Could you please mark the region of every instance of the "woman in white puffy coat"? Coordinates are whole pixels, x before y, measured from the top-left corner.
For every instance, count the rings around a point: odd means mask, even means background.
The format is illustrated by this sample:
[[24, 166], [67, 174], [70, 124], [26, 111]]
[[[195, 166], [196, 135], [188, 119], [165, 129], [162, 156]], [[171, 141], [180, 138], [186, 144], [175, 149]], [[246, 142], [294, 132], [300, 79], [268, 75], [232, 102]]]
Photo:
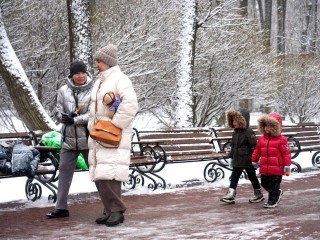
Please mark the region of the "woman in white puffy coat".
[[[96, 119], [108, 120], [118, 127], [122, 129], [122, 138], [118, 147], [113, 146], [98, 142], [89, 137], [88, 146], [89, 144], [89, 166], [90, 178], [98, 184], [99, 188], [99, 192], [105, 211], [105, 216], [96, 219], [97, 224], [105, 224], [108, 226], [115, 226], [124, 221], [124, 214], [126, 207], [122, 200], [121, 191], [122, 182], [128, 181], [130, 158], [132, 127], [132, 123], [138, 110], [137, 96], [130, 80], [120, 69], [118, 65], [117, 54], [117, 49], [115, 45], [109, 44], [96, 52], [93, 57], [95, 61], [96, 66], [100, 72], [97, 80], [94, 85], [91, 95], [91, 99], [90, 114], [88, 126], [89, 131], [91, 131]], [[107, 104], [108, 92], [112, 92], [116, 95], [120, 95], [120, 105], [115, 113]], [[97, 105], [97, 113], [96, 110], [96, 103]]]

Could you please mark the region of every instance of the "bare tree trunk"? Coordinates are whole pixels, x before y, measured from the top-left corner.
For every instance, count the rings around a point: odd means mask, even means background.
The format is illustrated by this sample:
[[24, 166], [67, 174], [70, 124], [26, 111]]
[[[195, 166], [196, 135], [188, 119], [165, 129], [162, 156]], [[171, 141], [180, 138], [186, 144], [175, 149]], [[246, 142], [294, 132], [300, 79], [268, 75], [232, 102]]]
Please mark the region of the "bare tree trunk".
[[309, 42], [308, 37], [308, 32], [310, 28], [311, 14], [312, 7], [312, 3], [308, 0], [305, 0], [306, 11], [305, 20], [304, 29], [302, 31], [301, 36], [302, 40], [301, 47], [302, 51], [305, 52], [307, 51], [307, 46]]
[[318, 26], [317, 16], [317, 12], [318, 0], [313, 0], [312, 5], [313, 3], [313, 18], [314, 26], [311, 42], [311, 49], [309, 49], [313, 52], [317, 51], [316, 50], [316, 41], [317, 43], [316, 39], [318, 38], [317, 26]]
[[[192, 44], [191, 63], [191, 74], [192, 72], [191, 79], [192, 84], [191, 86], [191, 90], [193, 93], [193, 88], [196, 83], [195, 82], [194, 70], [195, 64], [196, 43], [197, 37], [197, 32], [199, 28], [197, 18], [198, 20], [198, 0], [196, 0], [194, 9], [195, 15], [193, 27], [194, 31], [193, 30], [192, 40], [193, 38]], [[192, 95], [192, 107], [191, 105], [192, 111], [192, 126], [194, 126], [194, 128], [197, 124], [197, 115], [196, 110], [197, 112], [197, 101], [198, 101], [197, 97], [193, 94]]]
[[286, 0], [277, 0], [277, 21], [278, 25], [277, 44], [277, 51], [278, 55], [279, 55], [285, 54], [285, 28], [286, 10]]
[[264, 29], [264, 14], [262, 4], [262, 0], [257, 0], [259, 12], [259, 16], [261, 29]]
[[240, 0], [240, 13], [242, 16], [243, 17], [247, 17], [248, 13], [248, 0]]
[[91, 4], [94, 4], [94, 1], [86, 0], [67, 0], [68, 21], [69, 25], [69, 33], [70, 55], [70, 60], [72, 61], [77, 60], [81, 60], [87, 64], [90, 72], [92, 72], [92, 68], [93, 64], [92, 59], [92, 44], [91, 39], [90, 16], [90, 12]]
[[55, 128], [56, 126], [43, 107], [39, 101], [23, 69], [21, 64], [16, 55], [11, 45], [6, 33], [2, 18], [1, 11], [0, 13], [0, 74], [4, 80], [8, 90], [13, 103], [22, 120], [26, 125], [29, 130], [50, 130]]
[[175, 99], [173, 108], [175, 116], [175, 127], [189, 127], [193, 126], [193, 118], [194, 112], [192, 92], [192, 87], [194, 80], [194, 67], [195, 45], [196, 15], [196, 11], [198, 3], [198, 0], [191, 0], [193, 1], [184, 0], [182, 4], [182, 24], [180, 40], [180, 49], [179, 64], [177, 70], [177, 87]]
[[265, 40], [264, 42], [266, 49], [267, 52], [270, 52], [271, 48], [271, 32], [272, 14], [272, 0], [265, 0], [265, 19], [264, 24]]

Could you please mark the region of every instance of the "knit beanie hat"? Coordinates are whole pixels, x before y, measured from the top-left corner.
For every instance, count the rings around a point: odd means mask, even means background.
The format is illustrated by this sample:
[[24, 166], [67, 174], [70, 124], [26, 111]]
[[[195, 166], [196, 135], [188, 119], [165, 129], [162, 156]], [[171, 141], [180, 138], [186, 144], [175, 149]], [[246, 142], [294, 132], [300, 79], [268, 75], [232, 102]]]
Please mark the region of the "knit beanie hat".
[[70, 69], [69, 79], [70, 77], [71, 79], [73, 75], [80, 72], [86, 73], [87, 72], [87, 68], [84, 62], [80, 61], [76, 61], [72, 62], [69, 69]]
[[93, 54], [93, 58], [95, 61], [97, 60], [101, 61], [111, 67], [118, 65], [117, 52], [117, 46], [116, 46], [112, 44], [108, 44], [108, 45], [102, 48], [95, 52], [94, 56]]

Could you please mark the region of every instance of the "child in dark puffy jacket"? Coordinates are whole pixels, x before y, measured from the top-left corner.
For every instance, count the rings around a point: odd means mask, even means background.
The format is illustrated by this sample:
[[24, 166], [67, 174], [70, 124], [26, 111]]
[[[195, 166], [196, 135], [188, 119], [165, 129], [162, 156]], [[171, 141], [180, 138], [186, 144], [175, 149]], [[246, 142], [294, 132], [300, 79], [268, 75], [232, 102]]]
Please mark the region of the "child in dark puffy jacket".
[[269, 115], [265, 115], [261, 116], [258, 120], [258, 125], [259, 131], [263, 134], [259, 138], [255, 149], [252, 156], [252, 161], [256, 162], [260, 161], [260, 165], [261, 183], [262, 187], [269, 193], [268, 200], [264, 205], [265, 208], [273, 208], [277, 206], [281, 199], [283, 192], [280, 188], [280, 186], [285, 169], [290, 169], [291, 161], [291, 154], [290, 150], [288, 146], [288, 142], [286, 137], [281, 135], [282, 129], [282, 120], [281, 116], [277, 113], [270, 113]]
[[226, 114], [228, 126], [234, 129], [231, 145], [231, 150], [229, 156], [232, 160], [232, 167], [233, 167], [231, 176], [229, 189], [226, 195], [220, 199], [222, 202], [229, 203], [235, 203], [236, 190], [240, 176], [244, 170], [247, 174], [249, 179], [250, 180], [254, 190], [254, 197], [250, 198], [249, 201], [251, 203], [256, 203], [260, 202], [264, 200], [259, 181], [256, 175], [255, 169], [252, 164], [251, 158], [253, 152], [256, 145], [256, 136], [252, 129], [249, 126], [250, 118], [250, 114], [247, 110], [243, 109], [238, 110], [230, 109]]

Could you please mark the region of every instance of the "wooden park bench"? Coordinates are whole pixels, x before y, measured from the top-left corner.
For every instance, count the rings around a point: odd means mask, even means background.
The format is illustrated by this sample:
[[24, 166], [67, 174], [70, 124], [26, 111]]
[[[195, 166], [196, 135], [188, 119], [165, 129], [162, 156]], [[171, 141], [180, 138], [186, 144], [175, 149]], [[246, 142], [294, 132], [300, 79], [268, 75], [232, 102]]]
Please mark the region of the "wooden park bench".
[[[214, 127], [216, 128], [211, 128], [212, 133], [214, 142], [219, 149], [226, 151], [228, 151], [230, 148], [232, 138], [233, 130], [232, 128], [224, 127]], [[294, 128], [283, 126], [282, 133], [282, 135], [286, 136], [288, 138], [288, 142], [290, 149], [292, 153], [292, 159], [296, 158], [300, 152], [300, 149], [298, 141], [295, 137], [297, 133]], [[257, 137], [261, 136], [257, 126], [251, 126], [252, 129], [255, 133]]]
[[[156, 173], [157, 165], [161, 164], [163, 155], [159, 153], [158, 149], [161, 149], [160, 143], [156, 141], [145, 141], [133, 140], [136, 136], [136, 129], [134, 129], [133, 132], [131, 146], [131, 152], [130, 165], [129, 169], [131, 170], [128, 181], [123, 183], [126, 188], [133, 189], [138, 185], [144, 186], [146, 183], [148, 188], [154, 190], [158, 188], [166, 189], [166, 183], [164, 179]], [[138, 146], [139, 150], [136, 150]]]
[[[312, 165], [320, 167], [320, 160], [318, 155], [320, 154], [320, 144], [319, 125], [312, 123], [301, 123], [303, 124], [283, 125], [282, 128], [282, 134], [288, 137], [288, 144], [290, 148], [292, 155], [292, 159], [295, 159], [301, 152], [308, 151], [316, 151], [312, 157]], [[229, 128], [212, 128], [213, 135], [215, 136], [213, 139], [216, 145], [219, 149], [227, 151], [230, 147], [233, 129]], [[297, 172], [301, 172], [301, 167], [296, 161], [292, 160], [292, 166], [291, 170]], [[258, 130], [257, 126], [251, 126], [258, 138], [261, 135]]]
[[[40, 160], [34, 178], [27, 178], [25, 186], [25, 192], [28, 199], [34, 201], [40, 198], [42, 194], [42, 186], [48, 188], [52, 193], [48, 196], [48, 200], [56, 201], [57, 197], [57, 187], [55, 183], [58, 179], [58, 171], [59, 161], [56, 157], [56, 152], [61, 149], [57, 147], [39, 146], [42, 135], [46, 132], [38, 131], [33, 132], [5, 133], [0, 133], [0, 141], [5, 145], [12, 144], [15, 142], [20, 141], [26, 145], [31, 146], [40, 152]], [[136, 142], [132, 142], [132, 147], [136, 144], [144, 144], [145, 146], [140, 152], [132, 152], [130, 167], [131, 172], [129, 176], [129, 180], [124, 184], [128, 189], [132, 189], [139, 185], [145, 185], [148, 181], [148, 188], [155, 189], [159, 187], [166, 188], [165, 181], [159, 176], [153, 174], [153, 170], [156, 168], [157, 162], [161, 162], [158, 156], [155, 155], [155, 150], [150, 146], [150, 142]], [[0, 172], [0, 178], [4, 178], [23, 177], [10, 174], [5, 174]], [[151, 143], [160, 147], [159, 143], [153, 142]], [[76, 172], [83, 171], [79, 169], [75, 169]]]
[[320, 152], [320, 125], [312, 122], [307, 122], [309, 123], [303, 123], [292, 125], [285, 126], [283, 130], [285, 132], [283, 133], [289, 132], [293, 132], [295, 133], [294, 137], [297, 141], [297, 145], [293, 147], [295, 152], [296, 152], [297, 156], [302, 152], [313, 152], [312, 158], [311, 159], [312, 165], [319, 168], [320, 166], [320, 160], [319, 156]]
[[[34, 201], [42, 196], [42, 192], [41, 184], [53, 192], [48, 197], [49, 200], [56, 200], [56, 191], [57, 187], [52, 183], [57, 180], [58, 160], [54, 157], [53, 152], [57, 150], [57, 148], [48, 147], [42, 146], [37, 146], [41, 137], [44, 132], [40, 131], [35, 131], [33, 132], [4, 133], [0, 133], [0, 142], [5, 145], [10, 145], [15, 142], [20, 141], [24, 144], [28, 146], [32, 146], [40, 152], [40, 160], [34, 178], [28, 178], [25, 185], [25, 192], [28, 199]], [[4, 174], [0, 172], [0, 178], [21, 177], [23, 176], [16, 176], [12, 174]]]
[[[204, 176], [207, 181], [211, 182], [215, 181], [218, 177], [224, 177], [224, 169], [231, 170], [224, 162], [227, 157], [227, 153], [224, 151], [216, 151], [212, 143], [212, 139], [210, 131], [208, 128], [185, 128], [183, 129], [161, 129], [157, 130], [153, 129], [147, 130], [136, 130], [136, 137], [139, 142], [143, 142], [147, 141], [160, 143], [160, 145], [154, 145], [150, 144], [155, 152], [158, 161], [153, 170], [154, 173], [160, 172], [164, 168], [166, 164], [209, 161], [212, 162], [211, 167], [206, 167], [204, 170]], [[136, 151], [143, 149], [147, 145], [140, 144]]]

